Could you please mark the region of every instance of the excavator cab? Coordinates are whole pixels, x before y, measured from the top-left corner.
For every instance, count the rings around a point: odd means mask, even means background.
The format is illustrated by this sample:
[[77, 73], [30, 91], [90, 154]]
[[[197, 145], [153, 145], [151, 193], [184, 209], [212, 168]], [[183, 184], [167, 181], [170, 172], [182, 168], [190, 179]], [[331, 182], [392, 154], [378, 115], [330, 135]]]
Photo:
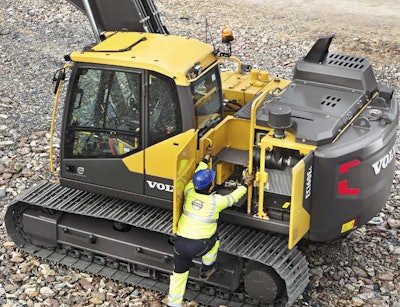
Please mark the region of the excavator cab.
[[[86, 13], [92, 26], [97, 42], [81, 51], [68, 54], [66, 58], [72, 68], [66, 97], [62, 127], [62, 140], [60, 158], [60, 183], [64, 186], [150, 204], [156, 203], [163, 207], [171, 208], [175, 171], [173, 163], [186, 142], [194, 136], [192, 131], [197, 130], [199, 138], [223, 119], [223, 102], [222, 83], [218, 65], [218, 58], [213, 47], [197, 40], [169, 35], [152, 1], [142, 1], [120, 0], [116, 3], [107, 1], [71, 0], [72, 4]], [[56, 85], [59, 90], [60, 84], [59, 80]]]
[[[149, 198], [155, 197], [167, 202], [172, 200], [174, 171], [171, 163], [189, 136], [186, 132], [192, 129], [197, 129], [203, 134], [222, 120], [223, 104], [221, 82], [218, 65], [208, 59], [206, 70], [202, 71], [200, 61], [193, 61], [195, 65], [183, 73], [191, 75], [175, 79], [164, 72], [163, 64], [145, 68], [144, 62], [148, 65], [148, 57], [141, 63], [129, 63], [131, 67], [120, 65], [101, 64], [98, 57], [106, 55], [101, 46], [105, 44], [107, 49], [113, 48], [120, 56], [129, 58], [137, 49], [132, 46], [130, 51], [121, 50], [120, 44], [127, 44], [118, 37], [119, 33], [107, 39], [85, 54], [78, 54], [77, 60], [72, 53], [69, 58], [73, 64], [66, 100], [62, 129], [61, 168], [60, 172], [62, 185], [74, 188], [144, 202]], [[137, 46], [143, 48], [143, 54], [147, 49], [143, 45], [150, 41], [154, 44], [169, 44], [168, 38], [150, 34], [136, 34], [131, 38], [135, 43], [138, 35], [146, 38]], [[201, 53], [212, 59], [208, 45]], [[192, 41], [188, 46], [206, 44]], [[172, 42], [177, 39], [183, 43], [179, 38], [170, 37]], [[185, 66], [185, 59], [178, 65]]]
[[97, 42], [81, 51], [66, 56], [72, 67], [66, 100], [62, 128], [62, 140], [60, 162], [60, 183], [64, 186], [131, 200], [170, 208], [173, 197], [174, 161], [186, 142], [193, 137], [193, 131], [198, 128], [200, 136], [222, 120], [223, 98], [217, 59], [212, 46], [199, 41], [170, 35], [163, 23], [153, 1], [138, 1], [124, 0], [112, 1], [73, 0], [69, 1], [88, 16]]

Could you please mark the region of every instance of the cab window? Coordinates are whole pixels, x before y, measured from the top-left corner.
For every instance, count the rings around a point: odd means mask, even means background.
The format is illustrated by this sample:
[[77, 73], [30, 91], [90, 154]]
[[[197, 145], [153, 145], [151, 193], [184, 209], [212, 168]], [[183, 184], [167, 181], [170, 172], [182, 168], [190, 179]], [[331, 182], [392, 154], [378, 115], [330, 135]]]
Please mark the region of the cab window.
[[70, 98], [71, 102], [67, 120], [65, 153], [65, 157], [109, 157], [122, 156], [140, 150], [142, 145], [140, 128], [141, 124], [141, 107], [140, 103], [141, 91], [141, 74], [132, 72], [93, 68], [79, 68], [77, 73]]
[[200, 129], [204, 128], [207, 124], [222, 114], [222, 91], [220, 85], [220, 76], [217, 68], [211, 70], [204, 75], [200, 78], [192, 83], [191, 87], [194, 106], [196, 119], [197, 123], [197, 127]]
[[154, 72], [150, 72], [148, 79], [148, 107], [149, 121], [148, 119], [149, 127], [149, 146], [158, 143], [182, 132], [182, 119], [176, 85], [172, 79]]

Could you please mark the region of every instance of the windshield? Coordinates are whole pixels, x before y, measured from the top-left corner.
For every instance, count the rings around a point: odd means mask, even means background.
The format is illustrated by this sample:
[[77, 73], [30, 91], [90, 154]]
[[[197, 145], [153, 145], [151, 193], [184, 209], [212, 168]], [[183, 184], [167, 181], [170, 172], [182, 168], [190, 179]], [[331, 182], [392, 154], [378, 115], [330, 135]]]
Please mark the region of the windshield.
[[72, 104], [69, 111], [66, 136], [66, 157], [74, 157], [121, 156], [141, 149], [141, 142], [140, 133], [141, 123], [140, 113], [141, 109], [140, 100], [140, 93], [141, 75], [135, 72], [121, 71], [92, 68], [83, 68], [78, 70], [77, 78], [74, 84], [72, 96]]
[[[140, 70], [119, 70], [101, 66], [89, 67], [83, 65], [77, 67], [69, 104], [66, 128], [65, 157], [70, 158], [116, 157], [129, 155], [141, 150], [146, 146], [157, 144], [182, 132], [182, 119], [178, 95], [175, 83], [172, 79], [155, 72], [144, 72]], [[143, 82], [148, 84], [146, 94], [143, 93]]]
[[192, 83], [191, 87], [196, 119], [197, 123], [197, 127], [200, 129], [205, 127], [216, 118], [222, 114], [222, 105], [223, 107], [221, 84], [219, 72], [217, 66], [209, 71], [197, 80]]

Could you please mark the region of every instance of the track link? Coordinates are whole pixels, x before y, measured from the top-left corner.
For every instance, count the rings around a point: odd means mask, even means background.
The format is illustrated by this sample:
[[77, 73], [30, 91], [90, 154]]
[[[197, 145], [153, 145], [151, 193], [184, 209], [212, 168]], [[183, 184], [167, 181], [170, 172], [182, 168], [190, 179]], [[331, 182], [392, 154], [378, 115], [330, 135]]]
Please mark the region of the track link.
[[[59, 250], [52, 250], [31, 244], [21, 228], [19, 217], [28, 206], [36, 206], [52, 210], [105, 219], [112, 220], [172, 236], [171, 228], [172, 222], [172, 211], [156, 207], [108, 197], [63, 187], [57, 184], [45, 183], [34, 187], [7, 206], [4, 218], [8, 235], [20, 249], [35, 256], [79, 270], [163, 293], [167, 293], [168, 289], [169, 275], [162, 273], [158, 274], [159, 278], [155, 280], [149, 277], [142, 277], [130, 272], [123, 263], [113, 267], [108, 266], [100, 255], [91, 259], [81, 259]], [[287, 249], [287, 242], [279, 236], [231, 224], [223, 223], [218, 226], [221, 242], [220, 251], [264, 264], [273, 268], [285, 282], [287, 293], [287, 301], [274, 302], [273, 306], [291, 306], [307, 286], [309, 279], [309, 272], [307, 260], [297, 248]], [[243, 293], [235, 293], [230, 296], [218, 289], [208, 287], [200, 292], [199, 287], [196, 283], [189, 282], [185, 298], [209, 306], [254, 306], [258, 302], [253, 302]]]

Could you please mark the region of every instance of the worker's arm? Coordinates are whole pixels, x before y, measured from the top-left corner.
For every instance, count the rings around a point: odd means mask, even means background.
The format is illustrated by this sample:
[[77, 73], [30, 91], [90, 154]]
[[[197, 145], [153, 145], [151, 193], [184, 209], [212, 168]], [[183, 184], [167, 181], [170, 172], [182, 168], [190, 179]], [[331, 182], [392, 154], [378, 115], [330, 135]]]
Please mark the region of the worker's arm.
[[198, 171], [203, 170], [208, 168], [208, 167], [207, 163], [206, 163], [202, 161], [198, 164], [198, 165], [195, 171], [195, 173]]
[[208, 146], [206, 150], [206, 153], [203, 159], [198, 165], [195, 171], [196, 172], [200, 170], [206, 169], [208, 168], [208, 164], [211, 157], [211, 154], [214, 148], [214, 144], [213, 146]]
[[[208, 146], [206, 150], [206, 153], [202, 161], [200, 161], [200, 162], [195, 170], [195, 174], [198, 171], [203, 170], [208, 168], [208, 163], [211, 157], [211, 154], [214, 148], [214, 144], [213, 146]], [[186, 186], [184, 190], [185, 196], [187, 192], [190, 189], [194, 188], [192, 181], [190, 181]]]
[[221, 211], [226, 208], [232, 206], [236, 203], [246, 194], [248, 186], [251, 185], [254, 179], [254, 175], [251, 175], [247, 173], [246, 172], [244, 180], [243, 185], [238, 186], [234, 191], [229, 194], [224, 196], [220, 195], [218, 195], [219, 199], [218, 197], [217, 205]]
[[218, 211], [221, 211], [228, 207], [231, 207], [241, 199], [243, 195], [245, 195], [247, 191], [246, 187], [241, 185], [237, 187], [234, 191], [227, 195], [220, 195], [218, 194], [214, 196], [217, 197], [216, 204], [217, 202]]

